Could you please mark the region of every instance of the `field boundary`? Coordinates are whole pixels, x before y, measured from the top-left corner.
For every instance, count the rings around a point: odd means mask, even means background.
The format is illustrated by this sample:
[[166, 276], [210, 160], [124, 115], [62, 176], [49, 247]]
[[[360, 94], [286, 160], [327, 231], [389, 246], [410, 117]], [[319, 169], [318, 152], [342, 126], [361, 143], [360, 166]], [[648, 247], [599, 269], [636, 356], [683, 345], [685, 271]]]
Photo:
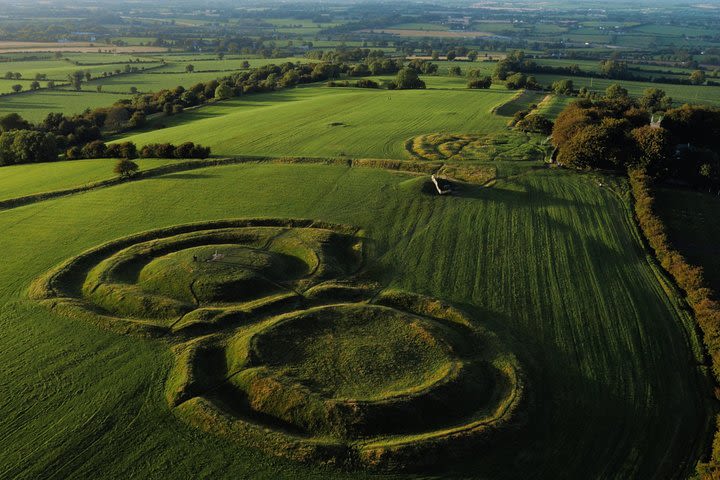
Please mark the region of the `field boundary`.
[[278, 157], [249, 156], [185, 161], [141, 171], [129, 178], [115, 177], [65, 189], [43, 192], [6, 199], [0, 201], [0, 211], [6, 210], [43, 201], [135, 181], [152, 178], [172, 173], [210, 167], [252, 163], [303, 164], [334, 165], [361, 168], [378, 168], [414, 174], [429, 175], [435, 173], [443, 167], [443, 163], [420, 162], [409, 160], [373, 159], [365, 158], [354, 159], [348, 158]]

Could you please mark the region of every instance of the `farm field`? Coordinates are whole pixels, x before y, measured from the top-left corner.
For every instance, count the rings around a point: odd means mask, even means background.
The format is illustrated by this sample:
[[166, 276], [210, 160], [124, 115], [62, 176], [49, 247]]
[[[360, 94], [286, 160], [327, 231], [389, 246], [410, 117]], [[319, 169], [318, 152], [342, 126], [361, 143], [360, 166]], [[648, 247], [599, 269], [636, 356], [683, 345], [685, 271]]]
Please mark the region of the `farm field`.
[[493, 107], [510, 99], [515, 92], [500, 89], [483, 91], [455, 90], [413, 90], [389, 92], [367, 89], [318, 87], [314, 86], [228, 100], [161, 120], [168, 127], [128, 136], [122, 139], [141, 145], [157, 142], [176, 142], [180, 139], [191, 138], [197, 143], [210, 146], [215, 155], [251, 155], [329, 157], [342, 156], [380, 158], [405, 158], [404, 142], [410, 138], [430, 131], [463, 132], [504, 130], [507, 119], [491, 114]]
[[[110, 55], [89, 53], [68, 55], [77, 65], [61, 59], [0, 63], [0, 75], [4, 66], [11, 72], [20, 72], [23, 77], [19, 80], [0, 79], [0, 93], [10, 92], [13, 85], [22, 84], [25, 94], [4, 96], [0, 104], [0, 114], [19, 112], [27, 119], [33, 121], [42, 120], [49, 112], [80, 113], [86, 109], [111, 105], [118, 100], [132, 97], [130, 91], [133, 86], [142, 94], [180, 86], [189, 87], [196, 83], [216, 79], [240, 70], [243, 62], [247, 61], [251, 68], [269, 64], [279, 64], [287, 62], [307, 62], [307, 59], [293, 57], [268, 59], [231, 57], [219, 61], [215, 55], [198, 58], [169, 56], [165, 57], [144, 57], [144, 63], [128, 63], [129, 58]], [[28, 92], [30, 84], [37, 73], [47, 74], [49, 79], [61, 85], [52, 90], [42, 89], [35, 92]], [[69, 86], [67, 76], [74, 71], [90, 72], [94, 77], [88, 82], [83, 81], [80, 92]], [[105, 77], [99, 76], [104, 72], [112, 73], [117, 69], [121, 69], [127, 64], [142, 69], [150, 70]], [[190, 74], [184, 70], [188, 64], [193, 64], [196, 70]], [[159, 63], [161, 58], [168, 59], [164, 67]], [[48, 82], [44, 80], [39, 82], [44, 88]], [[97, 92], [98, 85], [102, 87], [102, 92]], [[157, 63], [151, 63], [147, 61], [156, 59]]]
[[107, 107], [124, 97], [129, 96], [115, 93], [100, 93], [88, 91], [78, 92], [70, 90], [56, 89], [42, 89], [38, 91], [0, 97], [0, 115], [16, 112], [20, 113], [26, 120], [35, 122], [40, 121], [52, 112], [61, 112], [67, 114], [74, 114], [83, 112], [87, 108]]
[[[0, 477], [23, 479], [53, 475], [115, 478], [130, 474], [144, 478], [186, 478], [199, 475], [265, 478], [369, 478], [371, 474], [302, 465], [260, 455], [257, 451], [189, 427], [170, 412], [162, 390], [173, 360], [166, 340], [135, 337], [101, 330], [80, 318], [60, 316], [26, 298], [29, 283], [54, 265], [98, 244], [140, 231], [191, 222], [243, 217], [308, 218], [360, 226], [369, 245], [368, 267], [382, 285], [442, 298], [466, 308], [474, 322], [495, 332], [523, 366], [532, 400], [525, 426], [504, 443], [483, 448], [472, 460], [439, 465], [445, 475], [502, 479], [608, 477], [619, 471], [632, 478], [684, 476], [692, 470], [706, 434], [706, 407], [701, 393], [704, 383], [695, 367], [699, 351], [681, 313], [659, 283], [633, 228], [627, 208], [614, 191], [597, 187], [596, 177], [518, 162], [513, 176], [498, 180], [493, 188], [470, 187], [449, 198], [423, 194], [426, 178], [378, 169], [337, 166], [252, 164], [209, 168], [138, 181], [0, 212], [1, 244], [6, 260], [0, 268], [0, 323], [5, 333], [0, 340], [0, 383], [6, 386], [0, 430], [0, 448], [9, 454], [0, 458]], [[29, 236], [38, 245], [53, 245], [26, 255]], [[26, 402], [26, 392], [42, 384], [31, 405]], [[624, 181], [607, 178], [607, 182], [622, 191]], [[45, 189], [54, 189], [55, 181], [49, 178]], [[150, 454], [154, 461], [137, 461]]]
[[[48, 80], [53, 80], [57, 82], [67, 82], [67, 75], [79, 70], [86, 72], [90, 72], [94, 78], [105, 72], [110, 73], [117, 69], [122, 69], [127, 63], [140, 69], [147, 69], [160, 64], [158, 63], [138, 63], [136, 64], [124, 62], [93, 65], [75, 65], [69, 62], [45, 60], [41, 61], [15, 62], [7, 64], [8, 71], [18, 72], [22, 74], [22, 78], [26, 80], [34, 80], [37, 74], [46, 74]], [[0, 69], [4, 66], [0, 63]]]
[[665, 91], [673, 100], [676, 104], [689, 103], [702, 103], [716, 106], [720, 105], [720, 87], [707, 86], [678, 85], [644, 82], [628, 81], [624, 80], [620, 81], [616, 80], [600, 78], [577, 77], [561, 75], [540, 74], [536, 74], [535, 77], [542, 85], [548, 85], [556, 81], [566, 79], [572, 79], [575, 89], [585, 87], [592, 91], [603, 92], [610, 85], [619, 83], [628, 90], [629, 94], [633, 96], [641, 96], [647, 88], [659, 88]]
[[[371, 30], [375, 33], [394, 35], [401, 37], [427, 37], [450, 38], [470, 38], [491, 36], [491, 33], [483, 31], [471, 31], [449, 30], [404, 29], [392, 28], [381, 28], [379, 29]], [[370, 30], [362, 30], [359, 32], [363, 33], [370, 32]]]
[[98, 49], [105, 50], [109, 50], [120, 53], [151, 53], [168, 51], [165, 47], [143, 46], [133, 45], [120, 47], [109, 45], [104, 45], [87, 42], [68, 42], [64, 43], [52, 42], [30, 42], [0, 41], [0, 54], [11, 53], [27, 53], [58, 52], [97, 52]]

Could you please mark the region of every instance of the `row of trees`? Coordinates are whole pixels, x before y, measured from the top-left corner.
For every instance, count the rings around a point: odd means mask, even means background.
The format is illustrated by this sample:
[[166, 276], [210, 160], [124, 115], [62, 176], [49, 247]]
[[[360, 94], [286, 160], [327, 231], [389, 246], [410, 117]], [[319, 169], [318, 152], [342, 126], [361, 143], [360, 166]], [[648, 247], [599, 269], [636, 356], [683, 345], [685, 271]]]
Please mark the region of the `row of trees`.
[[666, 111], [660, 123], [650, 124], [652, 109], [646, 105], [663, 98], [653, 91], [640, 101], [630, 98], [622, 87], [611, 86], [604, 97], [596, 99], [581, 99], [569, 105], [556, 119], [552, 133], [553, 143], [558, 149], [557, 160], [559, 164], [570, 167], [584, 169], [598, 168], [625, 171], [629, 168], [640, 168], [653, 178], [677, 180], [697, 187], [720, 188], [720, 158], [717, 153], [720, 149], [720, 109], [711, 107], [686, 105]]
[[192, 142], [186, 142], [177, 146], [169, 143], [148, 144], [139, 149], [133, 142], [123, 142], [108, 144], [98, 140], [86, 144], [82, 147], [75, 146], [68, 149], [66, 153], [66, 158], [70, 159], [109, 158], [119, 158], [132, 159], [140, 157], [143, 158], [167, 158], [188, 159], [195, 158], [204, 159], [210, 156], [211, 151], [210, 147], [205, 147], [197, 145]]

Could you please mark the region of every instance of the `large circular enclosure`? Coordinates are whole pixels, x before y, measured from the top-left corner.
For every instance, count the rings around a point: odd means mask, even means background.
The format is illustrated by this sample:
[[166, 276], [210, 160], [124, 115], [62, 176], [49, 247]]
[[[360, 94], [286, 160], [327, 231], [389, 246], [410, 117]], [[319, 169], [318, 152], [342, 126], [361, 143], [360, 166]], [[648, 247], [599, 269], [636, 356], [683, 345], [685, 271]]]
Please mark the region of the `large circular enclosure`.
[[406, 470], [430, 465], [442, 457], [474, 456], [485, 443], [499, 441], [502, 432], [520, 423], [518, 412], [524, 396], [523, 378], [515, 358], [493, 334], [459, 310], [439, 300], [383, 287], [368, 277], [361, 231], [352, 227], [305, 220], [224, 220], [165, 228], [115, 240], [73, 257], [34, 282], [30, 296], [60, 313], [120, 332], [163, 336], [172, 342], [176, 361], [166, 383], [166, 397], [174, 412], [186, 422], [241, 444], [300, 461], [383, 470]]
[[218, 323], [241, 320], [255, 310], [285, 304], [297, 304], [305, 300], [305, 293], [320, 295], [324, 290], [345, 288], [332, 284], [331, 280], [344, 278], [358, 271], [363, 261], [362, 242], [355, 228], [303, 220], [262, 220], [214, 221], [152, 231], [117, 240], [93, 249], [69, 260], [36, 281], [31, 288], [32, 296], [74, 316], [82, 316], [96, 323], [124, 331], [162, 333], [215, 328]]

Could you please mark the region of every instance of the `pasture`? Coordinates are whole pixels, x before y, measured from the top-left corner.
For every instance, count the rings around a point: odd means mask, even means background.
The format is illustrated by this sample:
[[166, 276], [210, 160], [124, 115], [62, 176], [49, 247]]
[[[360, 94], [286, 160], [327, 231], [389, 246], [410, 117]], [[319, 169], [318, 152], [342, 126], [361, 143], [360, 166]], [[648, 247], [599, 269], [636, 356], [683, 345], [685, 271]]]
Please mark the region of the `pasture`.
[[[48, 192], [49, 187], [52, 191], [81, 186], [98, 181], [113, 178], [112, 169], [115, 160], [109, 159], [89, 159], [36, 164], [6, 166], [0, 169], [0, 201], [35, 194]], [[142, 171], [175, 162], [173, 159], [135, 159]]]
[[[0, 425], [0, 476], [7, 478], [66, 476], [169, 478], [230, 475], [259, 478], [369, 478], [369, 473], [303, 464], [268, 456], [249, 446], [236, 425], [223, 433], [204, 424], [212, 433], [193, 427], [213, 403], [189, 402], [174, 415], [166, 400], [168, 376], [185, 357], [203, 371], [215, 357], [170, 350], [183, 337], [143, 338], [113, 328], [101, 329], [86, 316], [51, 310], [28, 297], [28, 287], [56, 265], [98, 245], [144, 231], [227, 218], [305, 218], [360, 228], [365, 253], [363, 284], [438, 298], [464, 308], [470, 327], [491, 333], [520, 364], [532, 402], [522, 407], [523, 423], [466, 457], [436, 465], [447, 475], [505, 479], [601, 477], [662, 478], [688, 475], [704, 444], [706, 425], [705, 381], [697, 368], [700, 352], [689, 321], [665, 290], [647, 259], [622, 196], [624, 181], [604, 178], [607, 188], [598, 188], [598, 177], [548, 168], [527, 161], [507, 163], [512, 175], [501, 174], [492, 188], [467, 186], [451, 197], [424, 194], [427, 177], [380, 169], [319, 165], [249, 164], [208, 168], [132, 182], [0, 212], [0, 245], [5, 259], [0, 268], [0, 350], [3, 415]], [[364, 357], [363, 336], [342, 326], [355, 313], [350, 306], [321, 322], [301, 358], [292, 337], [270, 324], [257, 323], [257, 361], [290, 368], [279, 373], [297, 379], [315, 376], [316, 368], [329, 368], [325, 328], [343, 330], [342, 343], [359, 349], [347, 351], [320, 388], [343, 395], [371, 395], [413, 387], [399, 371], [377, 379], [375, 365], [362, 374], [364, 391], [342, 380]], [[470, 342], [470, 336], [457, 337], [452, 325], [425, 320], [413, 327], [441, 341], [435, 347], [418, 336], [416, 376], [427, 380], [454, 360], [441, 350], [443, 342]], [[238, 262], [267, 262], [267, 275], [296, 275], [285, 254], [314, 259], [302, 252], [313, 245], [314, 233], [297, 243], [290, 237], [270, 247], [271, 257], [254, 257], [232, 245], [209, 248], [202, 256], [220, 252]], [[158, 290], [157, 276], [170, 275], [180, 289], [189, 256], [168, 255], [146, 266], [139, 278], [141, 288], [185, 301], [180, 290]], [[363, 316], [374, 339], [378, 334], [391, 353], [407, 338], [402, 312], [381, 329], [373, 316]], [[353, 270], [343, 242], [321, 256], [327, 274]], [[229, 363], [241, 358], [243, 323], [237, 336], [213, 339], [207, 347], [227, 349]], [[301, 417], [283, 417], [273, 404], [256, 399], [255, 408], [303, 426]], [[399, 312], [415, 311], [413, 297], [391, 296], [387, 299]], [[232, 384], [235, 392], [261, 393], [251, 388], [253, 377], [245, 375]], [[87, 280], [121, 278], [136, 267], [105, 275], [100, 267]], [[300, 317], [281, 317], [292, 330], [311, 328]], [[82, 277], [72, 276], [57, 284], [74, 292]], [[49, 178], [27, 189], [54, 190], [56, 181]], [[462, 412], [469, 394], [454, 399]], [[342, 289], [325, 290], [332, 301]], [[114, 261], [108, 250], [96, 260]], [[26, 176], [43, 176], [42, 171], [29, 169]], [[29, 238], [39, 248], [28, 255]], [[454, 355], [476, 351], [463, 346]], [[327, 94], [328, 99], [344, 97], [351, 94]], [[243, 243], [254, 238], [239, 231]], [[208, 322], [212, 317], [205, 314], [195, 318]], [[264, 346], [287, 345], [279, 350]]]
[[216, 155], [236, 155], [241, 154], [281, 156], [336, 157], [405, 158], [404, 141], [427, 132], [463, 133], [504, 131], [507, 119], [491, 113], [493, 107], [510, 99], [515, 92], [500, 89], [484, 90], [417, 90], [395, 91], [310, 86], [266, 94], [236, 98], [159, 120], [166, 128], [130, 135], [123, 138], [141, 145], [158, 142], [175, 142], [180, 139], [191, 138], [197, 143], [210, 146]]

